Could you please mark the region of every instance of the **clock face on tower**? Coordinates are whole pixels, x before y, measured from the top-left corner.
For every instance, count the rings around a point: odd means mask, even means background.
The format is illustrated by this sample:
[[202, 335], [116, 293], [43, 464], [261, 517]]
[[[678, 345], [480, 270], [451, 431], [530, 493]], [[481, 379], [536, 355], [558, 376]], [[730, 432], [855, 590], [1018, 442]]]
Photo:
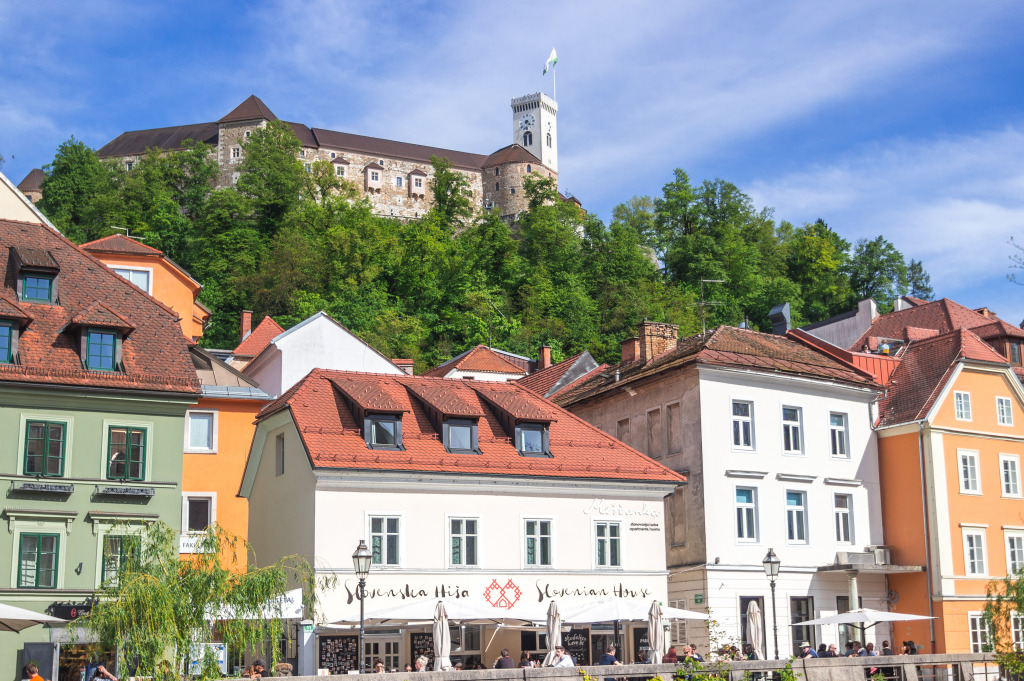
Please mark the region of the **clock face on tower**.
[[536, 121], [535, 116], [531, 113], [527, 113], [519, 119], [519, 123], [520, 129], [524, 131], [529, 129], [533, 127]]

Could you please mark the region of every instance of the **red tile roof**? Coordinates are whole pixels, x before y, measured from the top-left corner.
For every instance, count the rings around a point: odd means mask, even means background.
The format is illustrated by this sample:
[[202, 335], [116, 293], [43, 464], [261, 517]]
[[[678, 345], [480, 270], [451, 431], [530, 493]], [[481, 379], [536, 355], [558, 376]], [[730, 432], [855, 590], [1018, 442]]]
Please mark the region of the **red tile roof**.
[[118, 329], [127, 333], [137, 328], [126, 319], [98, 301], [94, 301], [70, 320], [69, 326], [91, 326]]
[[539, 394], [543, 395], [562, 378], [582, 355], [584, 353], [579, 353], [571, 357], [517, 380], [519, 384]]
[[125, 132], [99, 149], [96, 154], [101, 158], [143, 155], [150, 147], [166, 151], [182, 149], [187, 140], [202, 142], [216, 147], [219, 136], [219, 129], [217, 123], [201, 123]]
[[525, 148], [518, 144], [513, 143], [489, 155], [482, 163], [480, 167], [487, 168], [508, 163], [526, 163], [542, 165], [542, 161]]
[[527, 371], [507, 360], [487, 346], [480, 344], [446, 362], [426, 371], [422, 375], [427, 376], [442, 377], [454, 370], [470, 372], [501, 373], [525, 375]]
[[163, 256], [162, 251], [120, 234], [116, 234], [83, 244], [81, 248], [92, 253], [101, 253], [155, 256]]
[[451, 387], [448, 382], [434, 381], [413, 383], [405, 385], [406, 389], [445, 416], [477, 418], [485, 415], [483, 410], [477, 401], [464, 399], [461, 390]]
[[[345, 372], [316, 369], [262, 411], [259, 420], [288, 409], [315, 467], [372, 470], [388, 470], [579, 479], [596, 479], [683, 483], [685, 478], [515, 383], [480, 383], [426, 377]], [[404, 451], [369, 450], [366, 446], [361, 429], [345, 399], [339, 399], [337, 385], [346, 381], [376, 383], [382, 392], [398, 402], [404, 411], [402, 423]], [[478, 434], [480, 454], [458, 454], [447, 452], [422, 403], [412, 394], [420, 392], [435, 394], [444, 390], [479, 411]], [[493, 407], [480, 393], [486, 387], [492, 393], [508, 393], [499, 398], [506, 404], [542, 405], [555, 419], [549, 425], [551, 458], [525, 457], [517, 452]]]
[[[601, 372], [592, 372], [587, 380], [559, 393], [553, 400], [560, 405], [568, 405], [612, 391], [621, 389], [624, 385], [651, 377], [668, 370], [697, 364], [736, 367], [757, 371], [804, 376], [874, 388], [880, 387], [869, 374], [814, 348], [785, 337], [728, 326], [722, 326], [707, 333], [680, 339], [675, 348], [652, 358], [646, 363], [640, 360], [616, 364]], [[613, 374], [618, 370], [619, 380], [602, 377], [600, 373]]]
[[233, 351], [233, 355], [247, 357], [254, 357], [264, 350], [276, 336], [284, 332], [284, 329], [273, 320], [270, 316], [265, 316], [253, 331], [245, 338], [241, 342]]
[[889, 388], [885, 397], [879, 404], [879, 426], [890, 426], [920, 420], [926, 416], [959, 362], [965, 360], [993, 363], [1009, 366], [1006, 360], [970, 330], [961, 328], [932, 338], [911, 342], [903, 354], [900, 364], [891, 374]]
[[920, 331], [908, 331], [912, 327], [916, 329], [930, 329], [942, 334], [961, 328], [974, 330], [982, 338], [991, 338], [1003, 335], [1024, 338], [1024, 330], [1007, 323], [995, 317], [982, 315], [951, 300], [944, 298], [936, 301], [922, 302], [916, 306], [877, 317], [867, 331], [849, 348], [855, 351], [871, 348], [873, 338], [881, 338], [907, 341], [924, 334]]
[[277, 118], [261, 100], [254, 95], [250, 96], [229, 113], [217, 121], [219, 123], [238, 122], [250, 120], [277, 120]]
[[25, 308], [21, 306], [14, 300], [15, 296], [14, 292], [8, 292], [0, 289], [0, 318], [17, 320], [24, 325], [31, 321], [33, 317]]
[[46, 176], [42, 169], [38, 168], [33, 168], [23, 180], [17, 185], [17, 189], [23, 192], [39, 192], [42, 188], [42, 183]]
[[[123, 389], [198, 393], [200, 387], [177, 316], [167, 308], [110, 270], [100, 262], [53, 230], [39, 223], [0, 221], [0, 279], [4, 299], [14, 299], [11, 247], [46, 251], [59, 267], [57, 304], [18, 302], [17, 306], [34, 318], [19, 337], [19, 364], [0, 365], [0, 380]], [[111, 314], [134, 325], [135, 331], [122, 342], [121, 355], [124, 371], [104, 372], [83, 370], [77, 334], [65, 330], [75, 317], [99, 300]]]

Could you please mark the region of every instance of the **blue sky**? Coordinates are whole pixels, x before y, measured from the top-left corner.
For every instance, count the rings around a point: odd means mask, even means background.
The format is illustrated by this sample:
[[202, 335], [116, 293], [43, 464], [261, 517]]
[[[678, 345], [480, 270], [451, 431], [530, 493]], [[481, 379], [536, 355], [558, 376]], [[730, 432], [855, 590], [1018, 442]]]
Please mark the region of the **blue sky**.
[[1011, 323], [1024, 320], [1024, 289], [1006, 282], [1010, 236], [1024, 236], [1024, 7], [1020, 2], [602, 2], [442, 2], [360, 3], [341, 0], [257, 0], [250, 2], [65, 2], [0, 0], [0, 153], [8, 159], [3, 170], [14, 182], [51, 159], [57, 144], [73, 135], [96, 148], [126, 130], [217, 120], [250, 94], [257, 94], [280, 117], [310, 125], [488, 154], [511, 141], [510, 98], [552, 86], [540, 71], [552, 45], [558, 48], [560, 184], [603, 218], [632, 195], [657, 195], [678, 166], [696, 180], [719, 177], [735, 183], [779, 218], [800, 223], [821, 217], [849, 240], [884, 234], [909, 257], [923, 260], [937, 292], [971, 306], [988, 305]]

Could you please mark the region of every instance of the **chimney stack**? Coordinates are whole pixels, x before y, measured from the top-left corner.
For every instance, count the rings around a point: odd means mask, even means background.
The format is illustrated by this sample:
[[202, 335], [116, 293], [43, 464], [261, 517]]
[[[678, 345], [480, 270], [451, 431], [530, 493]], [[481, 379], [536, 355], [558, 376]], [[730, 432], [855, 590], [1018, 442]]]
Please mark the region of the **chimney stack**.
[[539, 371], [547, 368], [552, 365], [551, 354], [551, 347], [544, 343], [540, 348], [537, 365], [537, 370]]
[[773, 327], [773, 335], [785, 336], [791, 326], [790, 304], [787, 302], [772, 308], [769, 314], [769, 319], [772, 323]]
[[645, 364], [653, 358], [676, 348], [678, 337], [678, 325], [654, 322], [645, 319], [639, 326], [639, 346], [640, 358]]
[[635, 361], [639, 356], [639, 340], [636, 336], [622, 340], [621, 345], [621, 360], [623, 363]]
[[244, 340], [251, 334], [252, 311], [248, 310], [243, 310], [241, 314], [241, 340]]
[[396, 358], [397, 359], [392, 359], [392, 363], [409, 375], [414, 375], [414, 360], [405, 358], [400, 359]]

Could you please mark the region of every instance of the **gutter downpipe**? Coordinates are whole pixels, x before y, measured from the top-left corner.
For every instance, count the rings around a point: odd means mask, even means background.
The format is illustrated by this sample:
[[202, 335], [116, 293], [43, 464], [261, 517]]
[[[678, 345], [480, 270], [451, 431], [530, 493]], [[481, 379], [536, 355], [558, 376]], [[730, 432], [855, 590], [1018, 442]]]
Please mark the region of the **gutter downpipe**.
[[925, 424], [923, 420], [919, 423], [918, 446], [920, 473], [920, 480], [922, 495], [922, 508], [925, 539], [926, 569], [926, 592], [928, 607], [929, 622], [931, 649], [933, 655], [935, 652], [935, 635], [932, 590], [932, 568], [930, 546], [930, 530], [927, 507], [927, 498], [925, 470], [925, 461], [923, 451], [923, 436]]

